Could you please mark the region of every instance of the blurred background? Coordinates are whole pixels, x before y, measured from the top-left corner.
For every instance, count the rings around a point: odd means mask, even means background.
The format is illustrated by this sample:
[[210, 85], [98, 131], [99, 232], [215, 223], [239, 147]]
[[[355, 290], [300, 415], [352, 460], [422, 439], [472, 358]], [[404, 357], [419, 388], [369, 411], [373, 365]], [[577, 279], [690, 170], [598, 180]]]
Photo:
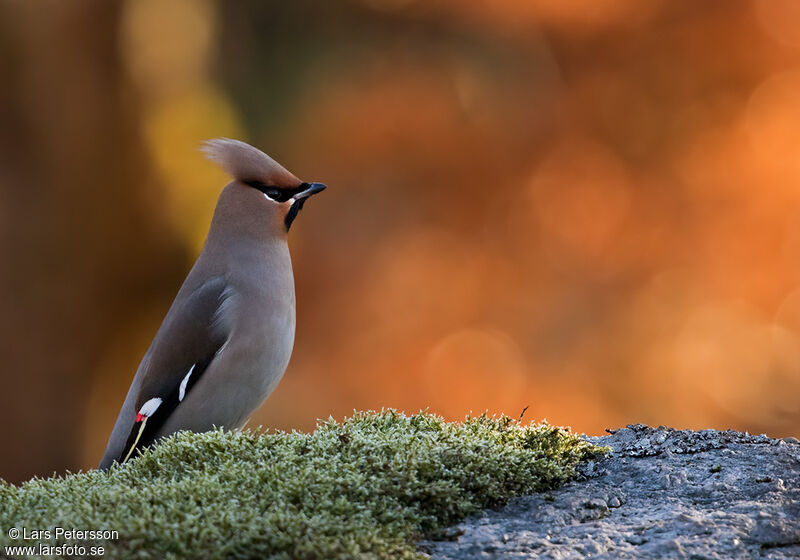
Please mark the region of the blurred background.
[[204, 239], [217, 196], [227, 178], [195, 150], [206, 137], [230, 136], [254, 143], [306, 180], [325, 181], [331, 188], [308, 205], [290, 234], [298, 296], [298, 328], [294, 357], [279, 388], [249, 423], [277, 429], [312, 429], [316, 419], [386, 406], [413, 412], [426, 407], [451, 419], [486, 411], [549, 421], [593, 434], [634, 421], [686, 428], [730, 428], [785, 437], [800, 430], [800, 3], [790, 0], [649, 1], [301, 0], [292, 2], [161, 0], [2, 1], [0, 7], [0, 284], [3, 317], [0, 323], [0, 476], [8, 481], [96, 466], [131, 378]]

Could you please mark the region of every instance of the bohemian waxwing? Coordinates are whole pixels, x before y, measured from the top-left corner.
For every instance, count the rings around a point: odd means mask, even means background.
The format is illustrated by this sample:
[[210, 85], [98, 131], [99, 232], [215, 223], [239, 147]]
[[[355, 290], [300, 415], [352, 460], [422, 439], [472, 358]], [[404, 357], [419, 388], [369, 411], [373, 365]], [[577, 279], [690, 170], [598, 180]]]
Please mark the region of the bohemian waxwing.
[[221, 192], [203, 250], [184, 282], [137, 371], [110, 436], [100, 467], [106, 469], [115, 461], [124, 462], [135, 452], [178, 430], [206, 431], [216, 426], [231, 430], [242, 426], [254, 410], [258, 408], [278, 384], [289, 362], [295, 334], [295, 298], [293, 274], [287, 240], [288, 230], [308, 197], [325, 189], [322, 183], [304, 183], [260, 150], [237, 140], [215, 139], [202, 146], [208, 157], [236, 179]]

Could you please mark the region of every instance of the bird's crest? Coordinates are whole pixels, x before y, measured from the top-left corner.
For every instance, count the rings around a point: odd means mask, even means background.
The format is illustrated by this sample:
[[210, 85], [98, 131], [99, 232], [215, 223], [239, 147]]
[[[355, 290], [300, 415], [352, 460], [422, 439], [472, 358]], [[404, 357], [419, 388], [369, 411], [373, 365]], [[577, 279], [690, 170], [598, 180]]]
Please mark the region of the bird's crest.
[[218, 138], [205, 142], [201, 148], [208, 158], [221, 166], [225, 171], [236, 179], [243, 182], [258, 182], [264, 184], [284, 187], [297, 186], [301, 181], [269, 156], [260, 150], [242, 141], [225, 138]]

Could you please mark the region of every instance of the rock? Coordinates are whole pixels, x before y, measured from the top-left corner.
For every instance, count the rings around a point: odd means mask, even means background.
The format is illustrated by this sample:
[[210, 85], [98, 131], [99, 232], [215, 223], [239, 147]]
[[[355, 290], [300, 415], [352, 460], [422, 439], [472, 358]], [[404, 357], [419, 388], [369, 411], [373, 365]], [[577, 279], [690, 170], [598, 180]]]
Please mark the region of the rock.
[[774, 560], [800, 558], [800, 446], [794, 437], [778, 440], [731, 431], [694, 431], [633, 425], [609, 432], [609, 436], [585, 438], [594, 443], [614, 449], [608, 458], [583, 467], [575, 481], [549, 493], [518, 497], [500, 510], [487, 511], [460, 524], [455, 530], [459, 538], [451, 542], [424, 542], [433, 559], [464, 560], [474, 558], [495, 559], [508, 558], [575, 559], [590, 557], [607, 559], [624, 558], [699, 558], [715, 560], [762, 558]]

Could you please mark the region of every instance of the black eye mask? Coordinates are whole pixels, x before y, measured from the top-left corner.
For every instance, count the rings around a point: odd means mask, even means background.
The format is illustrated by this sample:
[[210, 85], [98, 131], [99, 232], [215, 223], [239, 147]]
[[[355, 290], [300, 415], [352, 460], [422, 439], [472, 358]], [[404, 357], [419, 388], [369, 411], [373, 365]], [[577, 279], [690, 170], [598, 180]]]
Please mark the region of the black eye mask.
[[[273, 200], [280, 203], [286, 202], [295, 195], [308, 189], [311, 185], [305, 182], [293, 188], [282, 188], [274, 186], [269, 186], [257, 181], [248, 181], [246, 184], [260, 191]], [[306, 198], [301, 198], [292, 204], [284, 220], [287, 232], [291, 225], [304, 205]]]
[[296, 187], [292, 188], [286, 188], [267, 185], [258, 181], [248, 181], [246, 184], [260, 191], [273, 200], [280, 203], [285, 202], [298, 193], [303, 191], [310, 187], [308, 183], [302, 183]]

